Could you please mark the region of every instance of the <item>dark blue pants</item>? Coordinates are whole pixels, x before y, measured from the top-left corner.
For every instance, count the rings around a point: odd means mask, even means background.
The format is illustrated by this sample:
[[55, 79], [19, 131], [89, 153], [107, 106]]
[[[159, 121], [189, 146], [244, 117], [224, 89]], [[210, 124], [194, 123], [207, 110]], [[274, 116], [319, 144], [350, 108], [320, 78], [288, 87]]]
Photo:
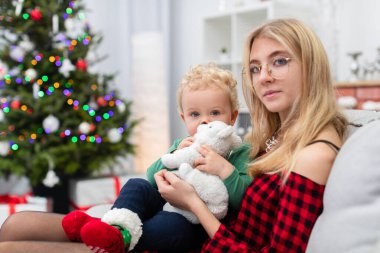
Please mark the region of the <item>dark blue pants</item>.
[[177, 213], [162, 211], [163, 206], [166, 202], [157, 191], [147, 180], [137, 178], [128, 180], [121, 190], [119, 195], [112, 208], [126, 208], [136, 213], [143, 223], [143, 234], [134, 250], [146, 250], [164, 252], [186, 252], [199, 249], [203, 243], [207, 238], [207, 234], [201, 225], [194, 225], [181, 215]]

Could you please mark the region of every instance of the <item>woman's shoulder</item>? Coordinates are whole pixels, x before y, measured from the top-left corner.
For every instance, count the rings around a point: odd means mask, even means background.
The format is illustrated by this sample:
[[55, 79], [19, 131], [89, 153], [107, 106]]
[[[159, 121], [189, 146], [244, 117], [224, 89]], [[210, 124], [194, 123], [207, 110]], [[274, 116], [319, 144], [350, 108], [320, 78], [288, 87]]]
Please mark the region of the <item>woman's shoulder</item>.
[[321, 185], [325, 185], [336, 157], [337, 151], [334, 146], [339, 147], [342, 145], [342, 142], [335, 130], [330, 127], [328, 127], [320, 133], [311, 143], [303, 148], [299, 153], [297, 157], [294, 172], [304, 176], [317, 183]]

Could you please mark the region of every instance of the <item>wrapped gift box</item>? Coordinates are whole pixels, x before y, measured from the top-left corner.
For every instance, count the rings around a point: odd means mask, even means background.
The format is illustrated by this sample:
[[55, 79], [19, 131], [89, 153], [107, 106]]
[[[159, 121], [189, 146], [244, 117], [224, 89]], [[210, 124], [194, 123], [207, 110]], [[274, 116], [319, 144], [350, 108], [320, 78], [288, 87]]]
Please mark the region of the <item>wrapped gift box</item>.
[[41, 211], [46, 212], [50, 211], [48, 200], [45, 198], [29, 196], [30, 195], [21, 196], [7, 195], [2, 195], [0, 198], [0, 226], [6, 220], [8, 216], [16, 212], [23, 211]]
[[72, 209], [82, 210], [86, 210], [96, 205], [103, 204], [110, 204], [114, 202], [118, 195], [122, 187], [129, 179], [134, 178], [145, 178], [145, 175], [141, 174], [134, 175], [112, 176], [98, 177], [100, 178], [89, 178], [77, 180], [71, 180], [69, 184], [69, 188], [70, 204]]
[[4, 195], [8, 194], [13, 195], [18, 195], [20, 196], [26, 194], [26, 193], [31, 191], [31, 188], [29, 184], [29, 180], [25, 176], [19, 177], [15, 175], [10, 175], [8, 178], [0, 177], [0, 195]]

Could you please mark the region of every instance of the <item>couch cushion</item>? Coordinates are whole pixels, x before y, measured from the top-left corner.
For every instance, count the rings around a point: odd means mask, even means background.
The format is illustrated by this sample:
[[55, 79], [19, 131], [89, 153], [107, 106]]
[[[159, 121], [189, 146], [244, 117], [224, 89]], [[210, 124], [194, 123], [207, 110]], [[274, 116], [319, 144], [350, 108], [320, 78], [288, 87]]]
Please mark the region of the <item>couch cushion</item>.
[[363, 110], [344, 110], [344, 113], [347, 117], [350, 123], [347, 130], [347, 138], [349, 137], [357, 130], [362, 126], [367, 124], [376, 120], [380, 120], [380, 112]]
[[343, 146], [336, 159], [326, 186], [324, 198], [324, 211], [318, 219], [313, 229], [307, 250], [308, 253], [373, 253], [374, 248], [380, 235], [380, 121], [376, 120], [364, 125], [357, 130], [347, 141]]

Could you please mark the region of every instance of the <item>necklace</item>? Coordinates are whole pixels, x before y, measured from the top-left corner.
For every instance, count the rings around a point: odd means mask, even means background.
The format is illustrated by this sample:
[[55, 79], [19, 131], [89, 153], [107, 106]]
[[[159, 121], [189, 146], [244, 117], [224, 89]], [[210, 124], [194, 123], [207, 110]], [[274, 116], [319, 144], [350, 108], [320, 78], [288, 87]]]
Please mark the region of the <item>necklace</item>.
[[271, 138], [267, 139], [265, 143], [266, 145], [266, 152], [268, 152], [272, 150], [274, 146], [278, 143], [277, 136], [277, 134], [274, 134]]

